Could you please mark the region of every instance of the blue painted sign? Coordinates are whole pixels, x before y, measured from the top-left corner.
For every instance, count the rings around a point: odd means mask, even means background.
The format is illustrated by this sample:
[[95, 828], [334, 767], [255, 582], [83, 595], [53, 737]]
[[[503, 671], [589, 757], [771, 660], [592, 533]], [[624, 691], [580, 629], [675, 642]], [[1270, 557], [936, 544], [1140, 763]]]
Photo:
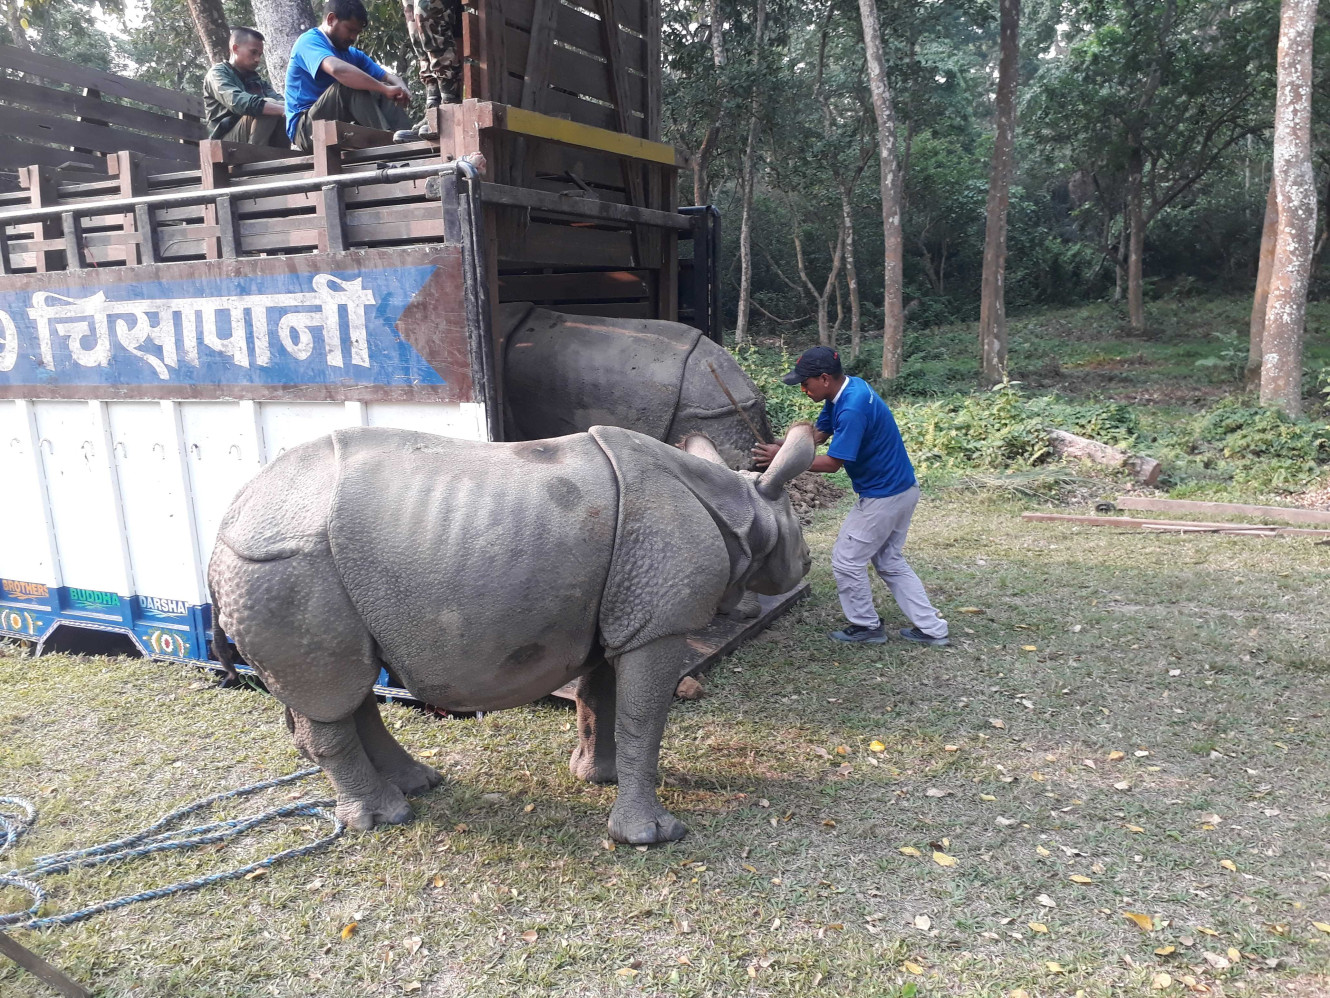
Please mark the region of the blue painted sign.
[[442, 385], [443, 378], [394, 327], [398, 319], [433, 271], [432, 265], [336, 272], [292, 273], [109, 284], [70, 285], [57, 291], [0, 293], [0, 386], [113, 385]]

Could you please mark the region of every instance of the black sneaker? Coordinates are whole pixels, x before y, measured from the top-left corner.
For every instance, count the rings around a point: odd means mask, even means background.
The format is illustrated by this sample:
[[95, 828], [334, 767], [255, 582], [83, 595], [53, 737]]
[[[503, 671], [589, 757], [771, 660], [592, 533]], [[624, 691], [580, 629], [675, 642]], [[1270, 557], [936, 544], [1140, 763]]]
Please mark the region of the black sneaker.
[[949, 646], [949, 637], [945, 635], [940, 637], [933, 637], [926, 634], [916, 627], [904, 628], [899, 631], [900, 636], [906, 640], [918, 643], [939, 647]]
[[842, 630], [834, 631], [829, 634], [830, 638], [838, 641], [855, 643], [881, 644], [887, 642], [887, 637], [881, 624], [873, 628], [864, 625], [850, 624]]

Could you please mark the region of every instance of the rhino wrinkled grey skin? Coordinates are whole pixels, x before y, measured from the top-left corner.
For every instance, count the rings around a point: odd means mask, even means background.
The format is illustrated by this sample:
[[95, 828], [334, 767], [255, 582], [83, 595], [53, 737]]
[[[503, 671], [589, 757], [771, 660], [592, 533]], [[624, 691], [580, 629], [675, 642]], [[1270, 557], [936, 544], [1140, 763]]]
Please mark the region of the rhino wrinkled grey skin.
[[220, 659], [227, 662], [226, 634], [283, 704], [298, 749], [324, 769], [336, 789], [338, 815], [354, 828], [407, 821], [413, 814], [404, 796], [437, 786], [441, 774], [412, 758], [384, 728], [372, 689], [381, 666], [387, 664], [417, 698], [458, 711], [491, 710], [527, 703], [577, 679], [578, 744], [569, 767], [579, 779], [620, 785], [608, 823], [613, 839], [638, 844], [677, 840], [687, 831], [658, 801], [656, 787], [660, 741], [683, 659], [686, 637], [747, 587], [769, 595], [786, 592], [807, 574], [811, 557], [783, 486], [814, 459], [812, 428], [794, 427], [775, 461], [763, 475], [730, 471], [704, 437], [690, 437], [683, 450], [617, 426], [533, 443], [483, 443], [384, 428], [345, 429], [283, 453], [241, 490], [223, 520], [208, 570]]
[[771, 440], [764, 399], [731, 354], [692, 327], [676, 322], [571, 315], [519, 303], [503, 305], [501, 326], [505, 333], [504, 378], [510, 438], [536, 439], [589, 430], [592, 425], [622, 426], [673, 444], [692, 432], [706, 433], [731, 469], [750, 469], [754, 433], [718, 384], [718, 375], [753, 424]]

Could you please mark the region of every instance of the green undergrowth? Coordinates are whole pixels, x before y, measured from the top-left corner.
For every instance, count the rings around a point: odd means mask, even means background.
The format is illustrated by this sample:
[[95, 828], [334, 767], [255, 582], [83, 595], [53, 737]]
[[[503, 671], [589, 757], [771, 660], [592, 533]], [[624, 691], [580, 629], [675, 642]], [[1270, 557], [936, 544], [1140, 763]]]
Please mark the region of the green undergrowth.
[[[1013, 373], [1030, 368], [1030, 356], [1061, 356], [1063, 367], [1101, 374], [1099, 380], [1066, 379], [1055, 385], [1013, 380], [987, 391], [974, 388], [972, 328], [939, 330], [928, 345], [907, 338], [907, 359], [902, 377], [889, 384], [873, 378], [877, 363], [870, 344], [851, 370], [869, 379], [889, 400], [922, 481], [943, 486], [975, 474], [1015, 474], [1061, 465], [1049, 447], [1047, 429], [1068, 431], [1160, 460], [1164, 468], [1158, 486], [1173, 495], [1252, 501], [1278, 501], [1330, 481], [1330, 411], [1309, 388], [1308, 417], [1294, 420], [1241, 391], [1241, 365], [1231, 353], [1232, 302], [1197, 306], [1194, 317], [1163, 312], [1158, 338], [1124, 345], [1104, 338], [1114, 335], [1101, 310], [1082, 308], [1013, 323]], [[766, 395], [773, 425], [783, 427], [796, 419], [814, 419], [822, 407], [780, 381], [805, 343], [786, 341], [739, 348], [739, 362]], [[939, 363], [939, 349], [952, 369], [965, 364], [968, 384], [950, 376], [930, 381], [942, 391], [918, 391], [929, 364]], [[1309, 363], [1330, 362], [1321, 349], [1324, 333], [1309, 331]], [[1117, 471], [1076, 469], [1065, 477], [1086, 474], [1124, 485], [1130, 481]], [[1330, 375], [1309, 370], [1309, 385], [1330, 384]]]

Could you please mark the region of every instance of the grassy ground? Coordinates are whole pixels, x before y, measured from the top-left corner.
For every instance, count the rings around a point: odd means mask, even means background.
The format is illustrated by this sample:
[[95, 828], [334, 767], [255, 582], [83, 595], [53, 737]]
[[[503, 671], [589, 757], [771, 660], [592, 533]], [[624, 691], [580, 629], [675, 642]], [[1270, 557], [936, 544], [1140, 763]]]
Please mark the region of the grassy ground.
[[[953, 625], [953, 649], [835, 647], [821, 635], [840, 618], [826, 561], [840, 512], [822, 512], [808, 533], [815, 554], [814, 597], [711, 674], [706, 699], [675, 705], [663, 750], [663, 799], [692, 829], [684, 843], [643, 851], [603, 843], [613, 790], [575, 783], [565, 768], [574, 740], [569, 709], [545, 703], [469, 721], [440, 721], [399, 705], [384, 712], [404, 744], [447, 772], [449, 783], [418, 801], [413, 825], [346, 837], [325, 853], [279, 865], [266, 876], [111, 913], [72, 927], [15, 936], [105, 996], [349, 995], [1011, 995], [1302, 995], [1330, 994], [1330, 909], [1330, 617], [1330, 549], [1305, 540], [1167, 536], [1022, 523], [1018, 507], [971, 494], [934, 493], [919, 510], [908, 553]], [[194, 670], [132, 660], [0, 657], [0, 792], [32, 797], [42, 813], [5, 865], [136, 829], [180, 803], [301, 766], [271, 698], [210, 688]], [[308, 819], [216, 851], [52, 878], [56, 910], [229, 866], [317, 834]], [[8, 998], [46, 994], [31, 978], [0, 964], [0, 992]], [[1150, 915], [1149, 933], [1122, 914]]]

